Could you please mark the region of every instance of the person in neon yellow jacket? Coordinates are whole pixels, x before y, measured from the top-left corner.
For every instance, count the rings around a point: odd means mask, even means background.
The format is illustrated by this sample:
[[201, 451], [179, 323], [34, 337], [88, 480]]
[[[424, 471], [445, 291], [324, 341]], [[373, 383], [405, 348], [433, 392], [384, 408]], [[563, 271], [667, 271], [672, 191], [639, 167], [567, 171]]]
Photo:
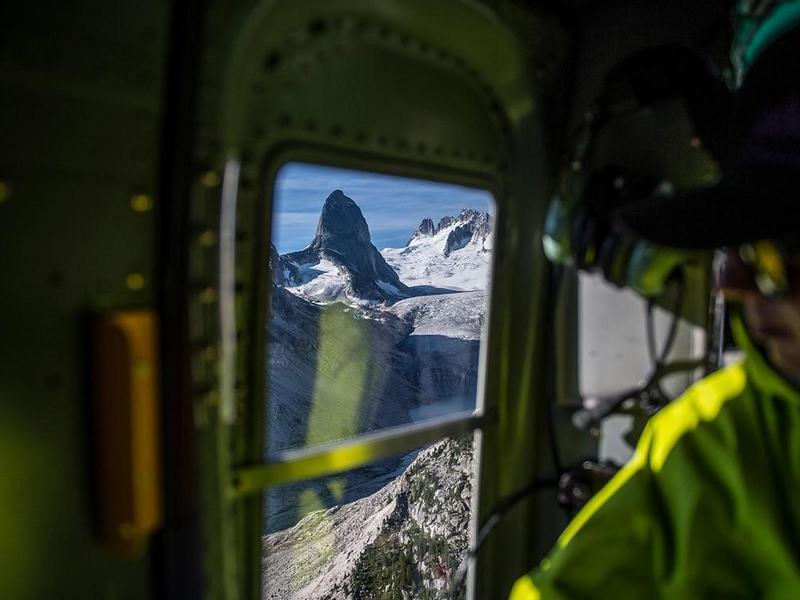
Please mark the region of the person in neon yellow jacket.
[[515, 582], [509, 600], [596, 598], [760, 598], [793, 600], [800, 598], [800, 219], [800, 72], [793, 63], [800, 54], [800, 3], [792, 2], [794, 21], [783, 21], [755, 63], [740, 92], [738, 146], [728, 159], [721, 183], [703, 195], [686, 198], [675, 197], [629, 216], [631, 227], [646, 239], [676, 248], [727, 247], [724, 263], [718, 274], [718, 285], [739, 308], [730, 320], [735, 339], [746, 355], [744, 361], [708, 376], [650, 420], [630, 462], [586, 505], [559, 538], [555, 547], [534, 571]]
[[[749, 343], [740, 319], [733, 323], [736, 337], [747, 353], [746, 361], [708, 376], [651, 420], [630, 462], [599, 492], [561, 535], [556, 547], [536, 571], [516, 582], [509, 600], [577, 598], [800, 598], [800, 391], [772, 368], [765, 358]], [[763, 319], [762, 340], [770, 355], [787, 357], [779, 362], [800, 371], [800, 299], [795, 298], [780, 309], [790, 314], [791, 327], [774, 328], [774, 321]], [[758, 311], [758, 299], [746, 300], [746, 306]]]

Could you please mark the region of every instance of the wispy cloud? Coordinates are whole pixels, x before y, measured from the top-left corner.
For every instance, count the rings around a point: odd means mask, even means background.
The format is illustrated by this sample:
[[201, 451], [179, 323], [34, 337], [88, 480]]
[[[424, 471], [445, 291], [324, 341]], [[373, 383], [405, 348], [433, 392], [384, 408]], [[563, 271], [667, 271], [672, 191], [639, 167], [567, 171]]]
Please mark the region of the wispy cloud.
[[378, 248], [403, 246], [424, 217], [431, 217], [436, 223], [442, 216], [458, 214], [462, 208], [468, 207], [482, 211], [494, 212], [491, 195], [486, 191], [454, 185], [298, 163], [290, 163], [282, 168], [276, 179], [273, 225], [273, 241], [281, 254], [306, 247], [313, 237], [322, 206], [328, 195], [335, 189], [340, 189], [359, 205], [369, 225], [373, 244]]
[[[305, 226], [312, 221], [315, 226], [319, 216], [319, 211], [283, 211], [275, 214], [275, 218], [280, 220], [280, 226], [282, 227]], [[275, 221], [275, 226], [277, 226], [278, 220]]]

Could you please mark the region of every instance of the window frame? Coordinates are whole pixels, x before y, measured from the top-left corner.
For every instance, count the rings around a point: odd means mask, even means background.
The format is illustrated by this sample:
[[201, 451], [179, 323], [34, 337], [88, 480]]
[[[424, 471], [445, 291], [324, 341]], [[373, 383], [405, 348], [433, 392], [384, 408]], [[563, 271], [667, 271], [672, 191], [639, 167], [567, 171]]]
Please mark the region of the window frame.
[[[192, 370], [205, 546], [204, 559], [209, 596], [235, 599], [260, 597], [262, 503], [257, 492], [237, 496], [236, 474], [263, 467], [263, 403], [252, 400], [263, 387], [265, 344], [253, 343], [250, 333], [265, 334], [267, 280], [273, 179], [284, 162], [299, 161], [465, 185], [490, 191], [496, 201], [495, 244], [480, 367], [483, 378], [477, 397], [484, 406], [483, 421], [468, 424], [476, 434], [476, 492], [473, 498], [473, 531], [481, 515], [484, 492], [490, 507], [536, 476], [540, 419], [534, 398], [545, 391], [540, 364], [548, 267], [528, 225], [538, 227], [551, 190], [545, 150], [550, 149], [547, 93], [558, 88], [554, 74], [567, 58], [568, 37], [542, 13], [513, 18], [456, 2], [429, 7], [424, 3], [400, 14], [384, 4], [360, 4], [356, 10], [318, 0], [298, 11], [292, 3], [265, 2], [236, 14], [229, 30], [220, 35], [218, 20], [209, 25], [209, 35], [223, 51], [211, 56], [203, 68], [205, 87], [195, 157], [200, 170], [233, 163], [237, 175], [223, 178], [223, 213], [234, 214], [218, 237], [229, 240], [226, 259], [211, 265], [200, 241], [193, 248], [189, 274], [195, 286], [189, 318], [194, 352]], [[319, 119], [309, 114], [301, 121], [292, 122], [293, 98], [271, 78], [280, 51], [307, 45], [325, 36], [308, 35], [308, 18], [340, 23], [359, 47], [383, 49], [436, 70], [436, 78], [448, 83], [439, 90], [463, 89], [477, 111], [460, 120], [450, 117], [449, 107], [430, 116], [434, 134], [410, 141], [400, 129], [390, 141], [380, 121]], [[470, 574], [484, 588], [499, 589], [531, 559], [526, 518], [517, 511], [500, 526], [521, 548], [511, 561], [492, 558], [495, 535]], [[219, 198], [216, 187], [202, 178], [193, 191], [191, 225], [215, 223]], [[218, 327], [235, 313], [220, 360], [209, 359], [221, 333]], [[440, 35], [461, 27], [476, 33], [492, 51], [479, 50], [462, 36]], [[234, 276], [223, 281], [218, 267], [232, 264]], [[425, 115], [427, 103], [417, 98], [416, 109]], [[351, 21], [367, 26], [349, 31]], [[220, 302], [212, 301], [215, 281]], [[470, 595], [483, 593], [472, 585]], [[358, 139], [366, 132], [368, 144]]]
[[[254, 332], [246, 353], [237, 352], [235, 336], [228, 334], [230, 349], [222, 348], [221, 360], [233, 373], [235, 361], [241, 371], [247, 372], [245, 389], [258, 391], [247, 396], [248, 404], [241, 424], [247, 454], [244, 461], [232, 461], [228, 466], [223, 483], [226, 497], [244, 511], [239, 520], [240, 547], [245, 551], [240, 555], [248, 582], [244, 597], [255, 598], [262, 586], [260, 565], [263, 522], [263, 492], [270, 486], [302, 481], [351, 470], [381, 459], [410, 451], [453, 435], [482, 431], [492, 426], [496, 421], [485, 409], [485, 395], [492, 313], [493, 277], [497, 259], [496, 233], [503, 211], [500, 179], [485, 174], [367, 154], [355, 156], [337, 149], [304, 143], [294, 143], [274, 155], [265, 157], [257, 195], [256, 259], [250, 270], [252, 284], [249, 316], [244, 329]], [[303, 163], [459, 185], [484, 190], [490, 194], [494, 203], [495, 221], [492, 233], [495, 237], [486, 292], [487, 303], [479, 354], [478, 381], [475, 410], [363, 434], [351, 438], [305, 448], [287, 450], [265, 457], [264, 446], [268, 399], [265, 392], [269, 290], [271, 278], [269, 263], [275, 181], [281, 168], [288, 163]], [[231, 272], [236, 270], [235, 221], [221, 222], [220, 283], [220, 319], [225, 340], [225, 322], [236, 321], [237, 303], [235, 297], [243, 291], [231, 278], [227, 277], [227, 293], [223, 284], [223, 266]], [[476, 532], [480, 498], [477, 476], [481, 462], [481, 443], [476, 443], [474, 462], [475, 482], [471, 511], [471, 529]], [[224, 370], [219, 380], [228, 382], [229, 392], [220, 394], [221, 414], [225, 414], [225, 397], [232, 404], [235, 393], [232, 375], [225, 377]], [[232, 165], [227, 173], [239, 177], [240, 169]], [[223, 218], [225, 214], [225, 179], [223, 179]], [[227, 238], [230, 245], [226, 251], [223, 243]], [[254, 574], [255, 582], [249, 577], [246, 573]], [[229, 190], [237, 189], [232, 182]]]

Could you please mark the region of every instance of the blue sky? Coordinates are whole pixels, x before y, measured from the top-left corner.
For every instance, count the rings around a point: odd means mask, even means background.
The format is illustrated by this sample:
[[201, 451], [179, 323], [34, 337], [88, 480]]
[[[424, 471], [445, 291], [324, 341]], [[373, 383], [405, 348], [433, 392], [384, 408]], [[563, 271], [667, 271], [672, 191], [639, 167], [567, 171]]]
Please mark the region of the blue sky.
[[324, 201], [333, 190], [340, 189], [360, 207], [369, 226], [372, 242], [379, 250], [385, 247], [403, 247], [424, 217], [431, 217], [435, 224], [445, 215], [456, 216], [463, 207], [494, 213], [492, 195], [485, 191], [453, 185], [301, 163], [289, 163], [282, 168], [276, 177], [272, 240], [281, 254], [305, 248], [312, 241]]

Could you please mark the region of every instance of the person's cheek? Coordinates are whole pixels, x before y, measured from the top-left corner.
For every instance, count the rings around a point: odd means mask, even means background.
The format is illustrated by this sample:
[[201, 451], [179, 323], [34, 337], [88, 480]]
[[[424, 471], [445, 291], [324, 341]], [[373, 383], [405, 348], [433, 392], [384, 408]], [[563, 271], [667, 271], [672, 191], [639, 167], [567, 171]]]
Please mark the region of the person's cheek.
[[800, 352], [800, 298], [794, 297], [781, 305], [781, 317], [784, 321], [788, 329], [790, 329], [796, 338], [796, 342], [798, 345], [798, 352]]
[[797, 344], [787, 340], [780, 340], [767, 343], [767, 351], [771, 361], [785, 373], [790, 376], [795, 377], [800, 376], [800, 349]]
[[763, 342], [768, 336], [765, 332], [766, 327], [765, 308], [758, 300], [750, 299], [743, 302], [743, 313], [744, 321], [752, 338], [756, 342]]

